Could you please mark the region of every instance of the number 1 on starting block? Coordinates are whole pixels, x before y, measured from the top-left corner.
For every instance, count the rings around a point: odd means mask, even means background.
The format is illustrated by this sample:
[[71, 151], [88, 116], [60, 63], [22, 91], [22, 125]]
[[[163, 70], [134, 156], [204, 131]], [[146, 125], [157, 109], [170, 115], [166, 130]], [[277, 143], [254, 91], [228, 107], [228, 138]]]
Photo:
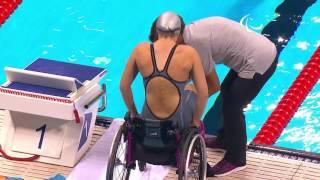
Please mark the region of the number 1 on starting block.
[[[46, 118], [39, 120], [39, 116], [34, 116], [20, 113], [16, 113], [15, 116], [17, 116], [13, 121], [15, 125], [15, 132], [13, 138], [12, 150], [18, 152], [28, 153], [36, 155], [46, 156], [47, 157], [60, 158], [63, 146], [63, 142], [65, 130], [65, 125], [66, 121], [61, 120], [57, 119], [48, 119]], [[21, 120], [22, 117], [25, 120]]]

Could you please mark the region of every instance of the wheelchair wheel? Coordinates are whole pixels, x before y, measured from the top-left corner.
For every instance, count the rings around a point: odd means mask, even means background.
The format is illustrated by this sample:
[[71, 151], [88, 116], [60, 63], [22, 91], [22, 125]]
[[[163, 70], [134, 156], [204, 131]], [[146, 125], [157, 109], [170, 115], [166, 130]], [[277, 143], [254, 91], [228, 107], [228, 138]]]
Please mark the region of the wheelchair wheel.
[[125, 139], [125, 129], [123, 124], [117, 133], [110, 155], [109, 161], [108, 163], [106, 176], [106, 180], [128, 180], [130, 175], [130, 171], [131, 169], [126, 167], [126, 157], [125, 159], [127, 147], [127, 143]]
[[206, 155], [206, 149], [205, 143], [203, 138], [199, 133], [198, 135], [198, 130], [194, 129], [192, 129], [187, 132], [188, 133], [182, 137], [185, 139], [182, 139], [184, 143], [182, 144], [181, 148], [180, 166], [178, 170], [179, 178], [179, 180], [188, 180], [193, 179], [198, 180], [202, 180], [206, 179], [206, 162], [207, 164]]

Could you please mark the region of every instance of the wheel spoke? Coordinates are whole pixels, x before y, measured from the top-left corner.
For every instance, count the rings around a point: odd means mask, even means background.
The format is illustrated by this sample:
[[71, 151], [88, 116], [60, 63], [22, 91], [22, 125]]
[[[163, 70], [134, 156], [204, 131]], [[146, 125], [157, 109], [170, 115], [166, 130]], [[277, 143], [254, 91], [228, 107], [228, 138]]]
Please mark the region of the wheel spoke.
[[126, 142], [124, 142], [124, 138], [122, 134], [122, 136], [116, 153], [116, 157], [113, 172], [113, 179], [118, 180], [122, 180], [126, 178], [127, 172], [126, 164], [125, 160], [126, 146]]
[[199, 179], [199, 178], [201, 175], [201, 170], [203, 169], [202, 157], [204, 155], [202, 151], [200, 139], [197, 139], [194, 143], [192, 148], [189, 160], [189, 162], [187, 162], [187, 166], [188, 166], [186, 174], [189, 180], [190, 179]]

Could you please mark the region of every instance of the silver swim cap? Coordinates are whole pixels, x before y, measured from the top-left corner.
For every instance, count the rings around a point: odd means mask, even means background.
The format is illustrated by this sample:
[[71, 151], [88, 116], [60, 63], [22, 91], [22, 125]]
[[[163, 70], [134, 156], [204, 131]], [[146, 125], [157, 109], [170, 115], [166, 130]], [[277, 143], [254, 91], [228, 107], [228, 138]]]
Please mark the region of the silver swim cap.
[[162, 32], [171, 32], [175, 34], [179, 34], [181, 30], [181, 22], [180, 17], [176, 14], [172, 12], [164, 12], [158, 17], [156, 25], [157, 30], [161, 31]]

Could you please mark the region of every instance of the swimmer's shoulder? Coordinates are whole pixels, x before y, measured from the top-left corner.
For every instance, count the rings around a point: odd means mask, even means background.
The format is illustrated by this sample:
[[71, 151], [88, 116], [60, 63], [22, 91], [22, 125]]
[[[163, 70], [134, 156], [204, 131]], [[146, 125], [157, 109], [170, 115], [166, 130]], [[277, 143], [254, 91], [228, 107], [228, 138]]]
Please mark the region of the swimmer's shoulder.
[[139, 51], [143, 51], [150, 48], [150, 43], [146, 42], [142, 42], [140, 43], [136, 46], [135, 50]]
[[142, 54], [142, 53], [149, 52], [150, 50], [150, 43], [146, 42], [142, 42], [137, 45], [136, 46], [133, 51], [132, 53], [136, 56], [138, 56]]

